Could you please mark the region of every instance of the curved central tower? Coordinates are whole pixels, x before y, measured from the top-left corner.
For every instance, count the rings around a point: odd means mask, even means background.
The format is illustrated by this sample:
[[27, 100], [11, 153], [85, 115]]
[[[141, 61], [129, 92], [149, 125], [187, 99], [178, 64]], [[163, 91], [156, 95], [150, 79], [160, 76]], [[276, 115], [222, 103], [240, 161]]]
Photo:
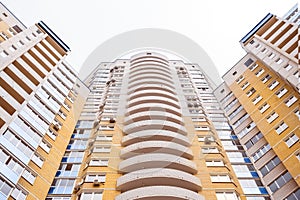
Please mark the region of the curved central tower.
[[117, 188], [122, 193], [116, 197], [116, 200], [147, 199], [165, 199], [204, 199], [198, 192], [201, 188], [201, 184], [199, 179], [192, 174], [197, 174], [197, 169], [196, 164], [192, 161], [193, 154], [190, 148], [191, 144], [189, 140], [182, 116], [181, 106], [178, 97], [175, 83], [173, 79], [176, 78], [176, 70], [170, 68], [168, 60], [162, 55], [155, 53], [141, 53], [131, 58], [129, 70], [128, 89], [128, 95], [123, 131], [124, 135], [121, 143], [124, 148], [121, 151], [120, 156], [122, 160], [119, 165], [119, 171], [123, 174], [117, 181]]

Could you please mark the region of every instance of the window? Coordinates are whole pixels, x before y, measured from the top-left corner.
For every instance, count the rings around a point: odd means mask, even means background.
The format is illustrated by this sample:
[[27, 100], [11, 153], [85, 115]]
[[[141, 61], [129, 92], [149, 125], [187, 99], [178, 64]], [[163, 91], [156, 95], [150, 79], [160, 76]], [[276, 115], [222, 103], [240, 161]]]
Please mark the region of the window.
[[289, 71], [294, 67], [292, 65], [288, 64], [283, 68], [287, 71]]
[[266, 50], [268, 49], [264, 48], [260, 51], [264, 54], [268, 51]]
[[106, 175], [104, 174], [88, 174], [85, 178], [85, 182], [94, 182], [96, 180], [99, 182], [105, 182], [106, 178]]
[[93, 159], [89, 162], [89, 166], [108, 166], [108, 164], [109, 160], [107, 159], [99, 159], [101, 160], [97, 159]]
[[229, 175], [210, 175], [211, 181], [212, 182], [231, 182], [231, 177], [230, 179]]
[[207, 126], [200, 126], [196, 125], [195, 128], [196, 131], [207, 131], [211, 129]]
[[284, 185], [290, 180], [292, 179], [292, 177], [289, 172], [285, 172], [285, 173], [279, 176], [274, 182], [269, 185], [270, 190], [274, 193], [275, 192]]
[[0, 197], [3, 196], [4, 196], [4, 199], [6, 199], [9, 195], [12, 189], [12, 185], [11, 187], [5, 180], [0, 177]]
[[36, 175], [28, 170], [26, 169], [25, 169], [22, 175], [22, 177], [28, 181], [29, 183], [33, 184], [36, 178]]
[[103, 192], [83, 192], [85, 193], [81, 193], [79, 197], [79, 200], [101, 200], [103, 196], [102, 193]]
[[278, 58], [278, 60], [277, 58], [275, 62], [278, 64], [281, 64], [283, 61], [281, 58]]
[[293, 105], [298, 99], [294, 96], [290, 96], [285, 102], [286, 106], [289, 107]]
[[3, 57], [4, 58], [8, 56], [9, 54], [4, 50], [0, 53], [1, 57]]
[[261, 69], [259, 70], [254, 74], [258, 77], [263, 74], [265, 70], [263, 69]]
[[35, 164], [41, 168], [43, 164], [44, 160], [45, 159], [41, 158], [42, 157], [37, 154], [34, 154], [32, 158], [31, 159]]
[[224, 166], [224, 162], [221, 160], [206, 160], [206, 166], [210, 167], [211, 166]]
[[254, 161], [257, 161], [259, 159], [267, 152], [271, 149], [271, 146], [268, 144], [265, 145], [260, 149], [252, 155]]
[[263, 138], [263, 136], [261, 132], [259, 132], [249, 140], [245, 145], [248, 150], [250, 148], [255, 144], [262, 138]]
[[285, 140], [286, 145], [289, 147], [289, 148], [294, 145], [298, 140], [299, 142], [299, 140], [298, 136], [293, 133]]
[[46, 152], [49, 153], [51, 148], [51, 145], [46, 142], [47, 141], [42, 140], [39, 146]]
[[247, 134], [256, 126], [255, 122], [252, 121], [249, 125], [248, 123], [248, 126], [245, 128], [239, 133], [238, 134], [239, 137], [241, 138], [245, 136]]
[[275, 54], [273, 52], [269, 54], [268, 57], [271, 59], [275, 57]]
[[299, 189], [295, 191], [287, 197], [286, 196], [285, 200], [300, 200], [300, 189]]
[[241, 86], [242, 90], [244, 90], [250, 85], [248, 81], [246, 82]]
[[278, 92], [276, 92], [277, 97], [280, 98], [289, 91], [285, 88], [281, 88]]
[[14, 199], [21, 200], [25, 200], [28, 194], [26, 193], [22, 190], [17, 187], [15, 188], [14, 189], [11, 194], [11, 195]]
[[244, 81], [244, 77], [242, 75], [237, 79], [236, 78], [236, 82], [239, 84], [243, 79]]
[[280, 160], [276, 155], [275, 157], [263, 166], [260, 170], [260, 171], [264, 177], [266, 175], [278, 165], [282, 162]]
[[254, 47], [258, 49], [261, 47], [261, 44], [258, 44]]
[[103, 141], [108, 142], [112, 141], [112, 135], [98, 135], [96, 139], [98, 141]]
[[217, 147], [202, 147], [202, 153], [205, 154], [215, 153], [219, 153], [219, 151]]
[[254, 61], [250, 58], [244, 63], [245, 65], [245, 66], [249, 67]]
[[267, 121], [268, 123], [272, 123], [275, 119], [277, 119], [279, 115], [275, 112], [272, 113], [272, 114], [267, 117]]
[[275, 131], [278, 133], [276, 134], [280, 134], [289, 127], [288, 126], [286, 123], [282, 122], [279, 126], [275, 128]]
[[54, 179], [54, 180], [51, 187], [50, 186], [49, 194], [72, 194], [74, 185], [75, 183], [75, 179]]
[[109, 146], [96, 146], [93, 148], [93, 152], [102, 153], [110, 153], [111, 149], [111, 147]]
[[277, 86], [279, 85], [279, 82], [276, 80], [274, 81], [268, 86], [270, 90], [272, 90]]
[[249, 97], [257, 91], [252, 87], [247, 93], [246, 93], [248, 97]]
[[260, 80], [264, 83], [265, 83], [272, 78], [272, 76], [268, 74]]
[[260, 113], [264, 113], [270, 106], [268, 103], [264, 103], [259, 109]]
[[233, 192], [216, 192], [216, 194], [217, 200], [237, 200], [239, 199], [235, 193]]
[[262, 96], [258, 95], [252, 100], [252, 102], [255, 106], [260, 100], [262, 100]]
[[295, 115], [299, 118], [300, 121], [300, 113], [299, 109], [297, 109], [294, 111]]
[[252, 71], [258, 67], [258, 64], [256, 64], [251, 66], [248, 68]]

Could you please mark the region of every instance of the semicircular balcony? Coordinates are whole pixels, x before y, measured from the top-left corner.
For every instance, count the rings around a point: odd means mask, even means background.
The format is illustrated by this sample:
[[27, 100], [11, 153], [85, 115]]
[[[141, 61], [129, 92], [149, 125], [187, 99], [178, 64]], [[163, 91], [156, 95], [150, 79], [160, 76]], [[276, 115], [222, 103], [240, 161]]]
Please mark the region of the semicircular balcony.
[[183, 135], [166, 130], [158, 130], [160, 131], [154, 130], [140, 130], [142, 131], [135, 132], [125, 136], [123, 136], [122, 141], [122, 146], [125, 146], [144, 141], [170, 141], [175, 143], [180, 144], [184, 146], [189, 146], [192, 144], [191, 143], [187, 137]]
[[187, 131], [186, 131], [185, 127], [180, 124], [175, 123], [170, 121], [162, 120], [155, 120], [151, 119], [149, 120], [145, 120], [141, 121], [133, 122], [129, 124], [124, 126], [123, 131], [125, 134], [129, 134], [135, 132], [143, 130], [167, 130], [171, 131], [185, 135], [187, 135]]
[[166, 67], [161, 67], [161, 65], [151, 64], [153, 65], [144, 64], [140, 64], [139, 66], [131, 70], [130, 71], [129, 73], [130, 75], [141, 71], [142, 70], [149, 70], [149, 69], [153, 70], [151, 69], [155, 70], [159, 70], [167, 73], [170, 74], [170, 70], [165, 68]]
[[160, 84], [162, 86], [166, 86], [173, 89], [174, 91], [175, 89], [175, 88], [173, 84], [168, 82], [164, 80], [159, 79], [145, 78], [144, 79], [138, 80], [133, 83], [129, 83], [128, 88], [130, 91], [133, 87], [134, 88], [138, 86], [144, 86], [150, 84]]
[[158, 58], [141, 58], [139, 59], [138, 59], [131, 61], [130, 66], [130, 70], [134, 69], [136, 67], [140, 65], [138, 64], [146, 64], [150, 65], [155, 64], [166, 67], [167, 68], [169, 68], [169, 63], [165, 61], [160, 59], [161, 58], [156, 59]]
[[138, 91], [152, 89], [156, 90], [160, 90], [168, 92], [172, 94], [176, 95], [176, 92], [173, 90], [175, 89], [168, 86], [157, 83], [147, 83], [149, 84], [136, 85], [136, 86], [129, 89], [128, 94], [133, 94], [131, 93], [136, 92]]
[[164, 110], [158, 111], [160, 110], [153, 111], [155, 110], [150, 110], [148, 111], [138, 112], [134, 114], [128, 116], [124, 118], [124, 123], [122, 124], [126, 125], [131, 124], [129, 123], [145, 120], [149, 120], [154, 119], [170, 121], [184, 126], [184, 123], [182, 117], [180, 117], [172, 113], [165, 112]]
[[135, 156], [148, 153], [163, 153], [175, 155], [189, 159], [193, 159], [193, 154], [190, 148], [187, 147], [173, 142], [163, 141], [145, 141], [137, 143], [125, 147], [125, 148], [121, 149], [121, 151], [120, 155], [121, 159], [126, 159]]
[[151, 68], [151, 66], [149, 66], [148, 69], [144, 69], [140, 71], [131, 72], [129, 76], [129, 79], [131, 79], [142, 76], [146, 74], [153, 75], [161, 75], [169, 79], [172, 79], [172, 75], [171, 77], [170, 72], [163, 71], [159, 69], [155, 68]]
[[163, 168], [152, 168], [150, 169], [144, 169], [128, 173], [124, 175], [117, 179], [117, 190], [120, 190], [121, 192], [130, 190], [143, 187], [152, 186], [173, 186], [183, 188], [197, 192], [201, 189], [201, 183], [199, 179], [193, 175], [185, 172], [173, 169]]
[[175, 101], [172, 99], [162, 96], [158, 95], [150, 96], [143, 96], [132, 99], [128, 101], [127, 106], [127, 107], [131, 107], [139, 104], [146, 103], [164, 103], [168, 105], [173, 106], [177, 108], [180, 108], [177, 101]]
[[178, 102], [177, 96], [169, 92], [160, 90], [150, 89], [152, 90], [143, 90], [137, 91], [129, 95], [128, 99], [129, 101], [135, 98], [146, 96], [157, 96], [161, 97], [159, 96], [165, 97], [171, 99], [172, 99], [177, 102]]
[[129, 79], [128, 83], [131, 84], [142, 79], [149, 78], [155, 80], [155, 79], [158, 80], [163, 80], [171, 84], [174, 84], [172, 79], [168, 77], [166, 77], [162, 75], [156, 74], [158, 75], [154, 74], [142, 74], [144, 75], [140, 75], [140, 76], [133, 79]]
[[126, 173], [131, 172], [142, 169], [153, 168], [167, 168], [180, 170], [189, 173], [193, 174], [197, 173], [197, 168], [195, 163], [190, 160], [175, 155], [160, 153], [146, 153], [148, 154], [139, 155], [129, 158], [120, 162], [119, 167], [119, 171], [122, 173]]
[[127, 109], [126, 116], [132, 115], [132, 114], [140, 112], [149, 111], [163, 111], [168, 113], [172, 113], [178, 116], [181, 116], [181, 110], [172, 106], [166, 104], [160, 103], [146, 103], [138, 105], [128, 108]]
[[149, 187], [144, 187], [138, 188], [121, 193], [120, 195], [116, 196], [115, 200], [166, 200], [205, 200], [205, 198], [201, 195], [196, 192], [186, 189], [178, 187], [170, 186], [147, 186]]

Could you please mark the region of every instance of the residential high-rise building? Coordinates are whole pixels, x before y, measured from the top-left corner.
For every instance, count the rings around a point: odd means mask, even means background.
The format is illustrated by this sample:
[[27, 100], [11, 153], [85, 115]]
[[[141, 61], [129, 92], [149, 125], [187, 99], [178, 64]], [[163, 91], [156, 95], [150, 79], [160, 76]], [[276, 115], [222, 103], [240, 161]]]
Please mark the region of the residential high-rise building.
[[146, 199], [165, 200], [171, 199], [216, 200], [258, 200], [299, 199], [300, 150], [299, 145], [299, 70], [298, 66], [299, 50], [299, 12], [296, 5], [282, 18], [269, 14], [239, 42], [248, 54], [223, 76], [224, 83], [215, 89], [214, 77], [208, 77], [205, 67], [192, 63], [187, 63], [179, 59], [170, 59], [161, 51], [139, 51], [110, 62], [103, 62], [94, 66], [94, 70], [82, 81], [77, 78], [77, 74], [65, 60], [70, 48], [42, 21], [29, 28], [22, 24], [4, 5], [0, 4], [0, 84], [1, 88], [0, 99], [0, 199], [91, 200], [95, 199], [118, 200]]
[[70, 50], [45, 23], [41, 22], [29, 28], [25, 27], [4, 5], [0, 3], [0, 121], [0, 199], [45, 199], [68, 143], [82, 106], [85, 101], [85, 93], [89, 90], [77, 78], [76, 72], [72, 68], [64, 59]]
[[237, 134], [240, 142], [246, 149], [246, 153], [251, 159], [269, 193], [274, 200], [281, 199], [300, 199], [300, 146], [299, 139], [300, 135], [299, 90], [300, 86], [299, 67], [299, 29], [300, 17], [297, 4], [282, 18], [269, 14], [253, 29], [240, 41], [243, 48], [247, 51], [247, 55], [243, 58], [223, 76], [224, 83], [215, 90], [215, 94], [223, 106], [233, 128]]
[[233, 132], [213, 92], [210, 81], [206, 78], [205, 73], [197, 64], [187, 64], [179, 60], [170, 60], [161, 54], [154, 52], [141, 52], [128, 59], [119, 59], [114, 62], [100, 63], [84, 81], [89, 88], [90, 92], [63, 159], [50, 190], [47, 200], [68, 199], [115, 199], [119, 200], [128, 199], [259, 199], [270, 199], [258, 175]]

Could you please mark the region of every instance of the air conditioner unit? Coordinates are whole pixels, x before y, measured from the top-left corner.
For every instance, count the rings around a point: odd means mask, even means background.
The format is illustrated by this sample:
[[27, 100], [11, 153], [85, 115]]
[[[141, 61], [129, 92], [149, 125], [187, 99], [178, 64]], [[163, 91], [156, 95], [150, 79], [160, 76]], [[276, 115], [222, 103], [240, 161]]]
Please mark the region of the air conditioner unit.
[[98, 179], [94, 179], [93, 184], [95, 186], [99, 186], [100, 185], [100, 181]]

